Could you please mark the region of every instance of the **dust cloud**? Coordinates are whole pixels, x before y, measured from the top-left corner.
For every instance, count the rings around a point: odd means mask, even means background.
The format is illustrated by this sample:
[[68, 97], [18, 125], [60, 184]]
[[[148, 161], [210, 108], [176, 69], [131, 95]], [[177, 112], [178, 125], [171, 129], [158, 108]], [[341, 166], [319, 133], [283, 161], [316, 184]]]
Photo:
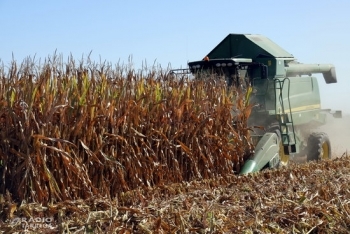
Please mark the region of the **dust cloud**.
[[350, 116], [348, 113], [346, 116], [344, 113], [342, 118], [335, 118], [331, 115], [327, 116], [327, 124], [323, 126], [319, 127], [319, 130], [328, 134], [331, 144], [332, 154], [332, 158], [339, 157], [345, 154], [350, 155]]

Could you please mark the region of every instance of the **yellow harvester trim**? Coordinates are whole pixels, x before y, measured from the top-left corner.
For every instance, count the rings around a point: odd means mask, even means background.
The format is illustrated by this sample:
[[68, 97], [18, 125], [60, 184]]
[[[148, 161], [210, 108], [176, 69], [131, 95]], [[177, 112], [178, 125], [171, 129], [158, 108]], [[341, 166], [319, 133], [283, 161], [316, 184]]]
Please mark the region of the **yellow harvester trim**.
[[294, 108], [291, 109], [291, 112], [296, 112], [309, 110], [316, 109], [320, 109], [321, 107], [321, 105], [319, 104], [313, 104], [315, 105], [310, 105], [302, 106]]

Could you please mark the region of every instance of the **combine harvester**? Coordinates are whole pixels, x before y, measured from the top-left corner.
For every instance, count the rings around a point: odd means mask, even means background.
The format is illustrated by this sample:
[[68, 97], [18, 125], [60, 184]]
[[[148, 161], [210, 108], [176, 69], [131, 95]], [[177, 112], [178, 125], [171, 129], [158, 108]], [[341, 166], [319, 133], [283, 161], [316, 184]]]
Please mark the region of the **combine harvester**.
[[[331, 158], [331, 145], [327, 134], [323, 132], [313, 132], [319, 126], [326, 124], [326, 117], [331, 111], [321, 109], [320, 94], [317, 78], [311, 75], [317, 73], [322, 73], [326, 84], [337, 83], [336, 73], [334, 66], [330, 64], [304, 64], [297, 62], [293, 55], [289, 53], [267, 38], [261, 35], [243, 34], [230, 34], [222, 41], [202, 60], [188, 63], [189, 70], [196, 78], [214, 74], [225, 78], [228, 85], [235, 85], [250, 93], [250, 103], [255, 104], [248, 121], [250, 126], [255, 125], [262, 126], [265, 130], [257, 133], [252, 136], [256, 145], [254, 154], [246, 161], [239, 174], [244, 174], [259, 171], [265, 168], [275, 168], [289, 163], [291, 155], [296, 158], [307, 155], [307, 161]], [[332, 115], [337, 118], [342, 116], [341, 111], [337, 111]]]

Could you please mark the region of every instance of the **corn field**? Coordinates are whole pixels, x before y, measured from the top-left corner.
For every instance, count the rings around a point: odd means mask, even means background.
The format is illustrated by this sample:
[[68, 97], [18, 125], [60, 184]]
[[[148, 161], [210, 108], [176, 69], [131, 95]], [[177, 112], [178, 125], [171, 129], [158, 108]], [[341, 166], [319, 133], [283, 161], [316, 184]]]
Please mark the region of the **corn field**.
[[18, 201], [46, 203], [89, 198], [96, 196], [112, 198], [130, 190], [193, 180], [228, 176], [238, 170], [252, 150], [252, 146], [246, 121], [250, 113], [251, 106], [246, 103], [245, 93], [227, 87], [224, 81], [215, 79], [197, 80], [185, 76], [177, 77], [162, 69], [146, 66], [138, 72], [130, 65], [112, 65], [105, 62], [97, 64], [88, 59], [76, 63], [71, 56], [66, 63], [60, 56], [55, 55], [46, 59], [42, 65], [29, 57], [20, 64], [14, 61], [7, 66], [0, 66], [0, 194], [8, 192]]
[[338, 159], [298, 164], [292, 163], [287, 167], [241, 176], [235, 175], [253, 150], [247, 122], [252, 106], [248, 104], [249, 96], [243, 91], [227, 87], [225, 81], [211, 77], [204, 79], [195, 79], [185, 76], [177, 76], [155, 66], [137, 71], [130, 65], [112, 65], [105, 62], [97, 64], [87, 60], [76, 63], [71, 56], [65, 64], [61, 57], [55, 55], [46, 59], [43, 64], [29, 58], [19, 64], [15, 62], [0, 67], [0, 233], [256, 233], [348, 233], [350, 226], [350, 193], [348, 187], [350, 180], [350, 161], [347, 153]]

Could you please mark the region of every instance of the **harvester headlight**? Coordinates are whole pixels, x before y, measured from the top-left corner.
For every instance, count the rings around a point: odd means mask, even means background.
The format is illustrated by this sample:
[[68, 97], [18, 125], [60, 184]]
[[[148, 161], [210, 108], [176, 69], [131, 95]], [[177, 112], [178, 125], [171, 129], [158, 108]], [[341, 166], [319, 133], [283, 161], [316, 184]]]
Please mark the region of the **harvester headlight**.
[[227, 66], [231, 67], [233, 64], [232, 63], [228, 63]]
[[226, 63], [222, 63], [221, 65], [222, 67], [226, 67]]
[[217, 63], [216, 66], [219, 67], [222, 65], [219, 63]]

